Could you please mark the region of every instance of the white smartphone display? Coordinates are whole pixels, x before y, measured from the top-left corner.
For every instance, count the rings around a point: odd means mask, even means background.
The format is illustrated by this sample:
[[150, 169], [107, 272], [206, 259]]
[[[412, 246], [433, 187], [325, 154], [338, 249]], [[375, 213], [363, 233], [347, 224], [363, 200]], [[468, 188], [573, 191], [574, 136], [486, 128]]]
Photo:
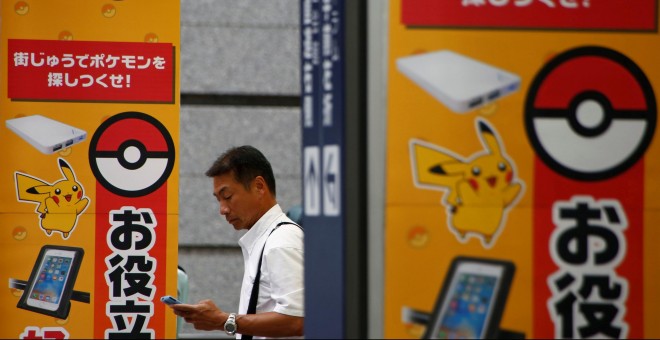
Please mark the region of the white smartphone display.
[[504, 267], [485, 263], [471, 262], [458, 263], [455, 271], [433, 328], [432, 338], [448, 339], [479, 339], [485, 337], [486, 329], [492, 315], [493, 306], [501, 284]]
[[57, 310], [60, 306], [63, 293], [70, 276], [72, 267], [76, 254], [74, 251], [55, 249], [47, 249], [39, 266], [38, 272], [31, 287], [29, 287], [27, 299], [26, 301], [27, 305], [53, 311]]

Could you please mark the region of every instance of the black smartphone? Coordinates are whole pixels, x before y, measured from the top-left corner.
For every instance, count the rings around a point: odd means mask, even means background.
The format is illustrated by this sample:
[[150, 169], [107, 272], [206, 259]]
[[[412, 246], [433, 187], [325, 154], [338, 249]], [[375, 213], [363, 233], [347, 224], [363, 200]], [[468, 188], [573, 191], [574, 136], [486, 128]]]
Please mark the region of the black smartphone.
[[16, 307], [64, 319], [68, 316], [70, 305], [70, 299], [84, 253], [82, 248], [46, 245], [42, 248], [36, 261], [22, 297]]

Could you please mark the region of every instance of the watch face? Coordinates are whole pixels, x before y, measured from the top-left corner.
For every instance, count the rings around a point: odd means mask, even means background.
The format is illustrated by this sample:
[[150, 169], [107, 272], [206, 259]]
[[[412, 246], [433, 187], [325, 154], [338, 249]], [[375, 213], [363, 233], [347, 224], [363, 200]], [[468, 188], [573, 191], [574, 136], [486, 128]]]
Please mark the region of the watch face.
[[236, 331], [236, 324], [232, 322], [233, 323], [228, 322], [226, 324], [225, 322], [224, 328], [225, 332], [230, 333], [228, 334], [233, 335]]
[[236, 333], [237, 327], [236, 322], [235, 324], [236, 317], [234, 313], [230, 314], [227, 320], [224, 325], [224, 329], [227, 334], [229, 335], [233, 335]]

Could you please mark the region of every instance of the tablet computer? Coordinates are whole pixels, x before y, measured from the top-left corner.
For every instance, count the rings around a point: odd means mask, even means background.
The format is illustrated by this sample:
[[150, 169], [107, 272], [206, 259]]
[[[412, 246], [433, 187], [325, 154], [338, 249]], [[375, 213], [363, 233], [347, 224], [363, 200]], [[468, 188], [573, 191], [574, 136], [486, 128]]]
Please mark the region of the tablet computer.
[[45, 245], [41, 250], [33, 268], [25, 289], [17, 307], [66, 320], [70, 309], [70, 301], [73, 289], [84, 253], [83, 248]]
[[446, 276], [433, 313], [426, 330], [424, 338], [429, 339], [454, 339], [458, 338], [477, 339], [493, 338], [497, 337], [499, 326], [511, 283], [515, 270], [513, 262], [469, 257], [457, 257], [453, 262]]
[[33, 115], [7, 120], [5, 123], [8, 128], [31, 145], [44, 154], [51, 154], [81, 142], [86, 139], [87, 133], [85, 131], [61, 122], [39, 115]]
[[455, 52], [450, 50], [443, 50], [399, 58], [396, 62], [399, 71], [405, 75], [454, 112], [461, 113], [470, 111], [517, 91], [520, 87], [521, 79], [518, 75], [489, 64]]

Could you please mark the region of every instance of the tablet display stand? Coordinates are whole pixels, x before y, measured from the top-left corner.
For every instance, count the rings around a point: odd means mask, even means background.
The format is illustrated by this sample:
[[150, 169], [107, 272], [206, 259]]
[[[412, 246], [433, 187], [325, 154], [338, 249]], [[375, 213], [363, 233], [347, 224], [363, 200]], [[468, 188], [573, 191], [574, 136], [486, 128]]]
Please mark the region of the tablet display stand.
[[[71, 306], [71, 300], [89, 304], [90, 302], [90, 293], [73, 290], [72, 294], [63, 311], [62, 310], [62, 315], [68, 316]], [[27, 281], [10, 278], [9, 281], [9, 288], [12, 289], [23, 290], [27, 289]]]
[[[73, 290], [70, 300], [76, 301], [89, 304], [91, 299], [90, 298], [90, 292], [84, 292]], [[25, 290], [27, 287], [27, 281], [20, 280], [9, 278], [9, 288], [20, 290]]]
[[[9, 280], [9, 287], [15, 289], [22, 290], [23, 292], [16, 307], [34, 312], [55, 317], [61, 319], [67, 319], [71, 307], [70, 300], [72, 299], [89, 304], [90, 300], [90, 294], [73, 290], [84, 254], [84, 249], [75, 247], [52, 245], [43, 245], [41, 249], [27, 281], [12, 279]], [[65, 265], [67, 278], [63, 286], [57, 288], [59, 291], [59, 299], [54, 310], [29, 303], [29, 296], [33, 288], [40, 276], [40, 271], [45, 270], [46, 262], [51, 251], [56, 260], [56, 254], [71, 254], [70, 258]], [[64, 253], [58, 253], [58, 251], [64, 251]], [[55, 265], [52, 262], [50, 268]], [[64, 260], [60, 257], [59, 261]]]
[[454, 284], [459, 275], [466, 275], [466, 273], [482, 275], [491, 275], [493, 282], [497, 282], [497, 288], [487, 295], [491, 302], [488, 319], [483, 325], [483, 331], [479, 331], [485, 338], [502, 339], [525, 339], [525, 333], [500, 328], [500, 321], [505, 308], [507, 299], [515, 271], [515, 264], [511, 261], [465, 256], [456, 256], [447, 271], [432, 313], [421, 311], [404, 306], [401, 312], [402, 322], [409, 324], [418, 324], [426, 327], [423, 338], [431, 339], [436, 337], [436, 328], [443, 317], [443, 306], [448, 306], [448, 301], [455, 292]]
[[[404, 306], [402, 309], [402, 322], [410, 324], [419, 324], [425, 326], [427, 326], [431, 319], [431, 314], [426, 312], [421, 311], [408, 307]], [[516, 331], [499, 328], [497, 334], [495, 338], [500, 339], [525, 339], [525, 333], [523, 332]]]

